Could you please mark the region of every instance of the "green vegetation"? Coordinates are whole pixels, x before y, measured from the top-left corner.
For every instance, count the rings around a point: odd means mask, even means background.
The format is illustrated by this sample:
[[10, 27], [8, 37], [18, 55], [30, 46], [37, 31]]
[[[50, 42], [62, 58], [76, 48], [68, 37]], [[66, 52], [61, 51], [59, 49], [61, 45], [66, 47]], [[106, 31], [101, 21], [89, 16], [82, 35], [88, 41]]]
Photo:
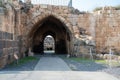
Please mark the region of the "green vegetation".
[[38, 58], [34, 57], [24, 57], [26, 58], [19, 59], [17, 63], [17, 61], [10, 64], [12, 66], [21, 65], [35, 60], [38, 60]]
[[120, 10], [120, 5], [118, 5], [116, 6], [115, 7], [116, 10]]
[[22, 59], [20, 59], [18, 63], [22, 64], [30, 61], [37, 60], [37, 58], [35, 57], [26, 57]]
[[[102, 10], [102, 7], [97, 7], [92, 11], [97, 11]], [[113, 6], [116, 10], [120, 10], [120, 5], [116, 5], [118, 6]]]
[[113, 67], [119, 67], [120, 66], [120, 62], [113, 60], [112, 60], [110, 64], [109, 60], [93, 60], [86, 58], [78, 58], [72, 57], [74, 58], [69, 58], [67, 59], [73, 60], [79, 62], [83, 64], [85, 64], [93, 62], [99, 64], [106, 65], [107, 66], [111, 65]]
[[104, 60], [95, 60], [96, 63], [105, 64], [106, 64], [106, 61]]
[[110, 60], [95, 60], [95, 62], [101, 64], [109, 66], [110, 65], [113, 67], [120, 67], [120, 63], [117, 61], [113, 60], [109, 61]]
[[0, 0], [0, 7], [4, 6], [2, 5], [2, 1]]
[[92, 11], [97, 11], [102, 10], [102, 7], [97, 7]]
[[76, 58], [72, 57], [74, 58], [68, 58], [70, 59], [81, 63], [85, 63], [94, 62], [93, 60], [85, 58]]

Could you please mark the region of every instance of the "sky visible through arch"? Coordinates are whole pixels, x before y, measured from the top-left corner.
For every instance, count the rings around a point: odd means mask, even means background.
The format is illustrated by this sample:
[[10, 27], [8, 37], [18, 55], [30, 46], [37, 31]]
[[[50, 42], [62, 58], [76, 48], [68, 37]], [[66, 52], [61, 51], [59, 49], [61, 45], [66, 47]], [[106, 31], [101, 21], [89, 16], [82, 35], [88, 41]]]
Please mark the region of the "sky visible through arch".
[[[72, 3], [73, 7], [79, 9], [81, 11], [92, 11], [94, 8], [104, 6], [102, 7], [107, 6], [113, 6], [120, 5], [120, 0], [72, 0]], [[32, 3], [35, 4], [47, 4], [60, 5], [68, 5], [70, 1], [71, 0], [32, 0]]]

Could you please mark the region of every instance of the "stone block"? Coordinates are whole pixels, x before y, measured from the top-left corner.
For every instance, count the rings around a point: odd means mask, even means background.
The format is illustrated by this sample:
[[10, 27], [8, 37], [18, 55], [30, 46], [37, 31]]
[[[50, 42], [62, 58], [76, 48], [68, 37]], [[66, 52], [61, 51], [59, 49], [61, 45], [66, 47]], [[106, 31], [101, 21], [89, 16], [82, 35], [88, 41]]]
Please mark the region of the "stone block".
[[40, 7], [44, 9], [49, 7], [46, 5], [41, 5]]
[[9, 43], [9, 47], [12, 47], [11, 42], [10, 40]]
[[0, 42], [0, 49], [4, 48], [3, 47], [1, 39]]
[[0, 58], [2, 56], [3, 52], [2, 48], [1, 50], [0, 48]]
[[4, 32], [4, 39], [7, 39], [8, 35], [7, 36], [7, 32]]
[[13, 33], [10, 34], [10, 39], [13, 40]]
[[4, 56], [0, 57], [0, 68], [6, 67], [5, 66], [7, 63], [7, 56]]
[[0, 49], [6, 48], [5, 47], [5, 41], [1, 40], [0, 41]]
[[108, 58], [108, 54], [104, 54], [103, 59], [107, 59]]
[[2, 32], [2, 39], [5, 39], [5, 32]]
[[8, 34], [8, 39], [11, 40], [11, 33]]
[[13, 53], [17, 52], [16, 51], [14, 47], [13, 49]]
[[6, 34], [6, 39], [9, 39], [9, 33], [8, 32], [4, 33]]
[[7, 53], [7, 49], [5, 48], [3, 48], [3, 55], [5, 56]]
[[14, 44], [12, 40], [11, 43], [11, 47], [14, 47]]
[[18, 45], [18, 42], [16, 41], [15, 47], [19, 46]]
[[0, 39], [2, 39], [2, 31], [0, 31]]
[[8, 41], [6, 39], [5, 44], [5, 48], [8, 48], [9, 44], [8, 46]]
[[7, 41], [7, 48], [8, 48], [12, 47], [10, 45], [10, 41]]
[[120, 56], [118, 56], [118, 60], [120, 61]]
[[13, 52], [11, 48], [9, 49], [8, 50], [8, 54], [13, 54]]
[[11, 41], [11, 46], [14, 47], [15, 46], [15, 42], [13, 41]]

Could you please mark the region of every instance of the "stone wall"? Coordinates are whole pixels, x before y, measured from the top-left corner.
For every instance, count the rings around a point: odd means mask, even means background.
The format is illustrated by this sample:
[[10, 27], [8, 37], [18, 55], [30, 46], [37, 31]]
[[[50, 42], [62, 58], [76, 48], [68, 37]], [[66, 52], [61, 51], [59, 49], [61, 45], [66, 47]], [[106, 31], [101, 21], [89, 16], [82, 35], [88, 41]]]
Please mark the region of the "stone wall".
[[[102, 52], [106, 47], [108, 48], [113, 47], [118, 50], [119, 50], [119, 24], [120, 14], [119, 16], [120, 11], [116, 10], [115, 9], [111, 7], [107, 7], [102, 10], [97, 12], [91, 13], [86, 12], [86, 13], [77, 12], [76, 13], [74, 8], [69, 8], [65, 6], [41, 5], [34, 5], [32, 9], [29, 11], [33, 13], [29, 16], [30, 20], [34, 19], [32, 23], [33, 24], [37, 24], [34, 22], [38, 22], [38, 21], [46, 16], [49, 16], [44, 13], [48, 13], [50, 15], [52, 15], [59, 18], [58, 16], [62, 17], [62, 18], [65, 23], [66, 24], [71, 23], [67, 26], [69, 30], [70, 28], [71, 33], [73, 33], [73, 38], [78, 40], [81, 39], [81, 36], [86, 38], [85, 42], [86, 41], [88, 40], [90, 41], [91, 39], [92, 44], [95, 45], [98, 52]], [[85, 35], [81, 34], [81, 29], [85, 31]], [[37, 19], [36, 16], [41, 16], [41, 17]], [[28, 23], [30, 22], [28, 19]], [[73, 46], [74, 48], [74, 44], [73, 42]], [[80, 50], [77, 51], [80, 52]]]
[[[9, 5], [8, 8], [5, 9], [6, 8], [0, 8], [0, 68], [1, 68], [10, 63], [14, 61], [12, 60], [16, 59], [14, 58], [14, 54], [18, 54], [18, 41], [19, 40], [15, 39], [14, 30], [14, 15], [15, 15], [13, 11]], [[8, 9], [7, 15], [4, 11], [5, 10], [7, 9]]]
[[96, 38], [95, 36], [96, 41], [96, 45], [98, 53], [99, 52], [103, 52], [105, 50], [107, 52], [109, 52], [109, 49], [112, 48], [116, 49], [119, 53], [120, 49], [120, 10], [115, 10], [114, 8], [110, 7], [106, 7], [104, 8], [102, 9], [104, 10], [98, 11], [99, 12], [95, 13], [96, 17], [96, 30], [95, 34], [96, 32]]
[[44, 19], [49, 16], [52, 16], [56, 18], [66, 25], [65, 26], [67, 32], [68, 30], [68, 33], [71, 33], [70, 38], [71, 38], [71, 42], [69, 44], [69, 50], [70, 54], [81, 55], [79, 54], [89, 53], [89, 49], [91, 45], [95, 47], [96, 47], [97, 52], [100, 53], [106, 52], [108, 53], [110, 48], [115, 51], [119, 54], [120, 48], [120, 23], [120, 11], [115, 9], [111, 7], [106, 7], [99, 11], [91, 13], [85, 12], [83, 13], [73, 8], [70, 8], [66, 6], [43, 5], [31, 5], [29, 4], [28, 6], [24, 4], [19, 4], [17, 1], [13, 3], [14, 5], [12, 6], [8, 4], [6, 6], [6, 11], [3, 10], [3, 8], [0, 8], [0, 54], [0, 67], [3, 67], [14, 60], [14, 53], [15, 53], [20, 56], [21, 55], [22, 55], [28, 50], [30, 43], [29, 43], [31, 39], [27, 38], [31, 35], [29, 35], [30, 31]]
[[[86, 31], [85, 34], [86, 34], [85, 37], [87, 38], [86, 41], [90, 36], [92, 37], [92, 41], [95, 42], [95, 32], [96, 20], [94, 16], [95, 15], [89, 14], [91, 13], [87, 13], [75, 12], [77, 11], [73, 8], [70, 8], [66, 6], [61, 6], [45, 5], [33, 5], [33, 6], [27, 14], [28, 18], [27, 16], [27, 20], [26, 24], [28, 25], [22, 25], [25, 26], [26, 29], [24, 29], [28, 31], [27, 32], [28, 33], [30, 32], [33, 27], [46, 17], [51, 16], [53, 16], [61, 20], [67, 27], [72, 34], [72, 40], [77, 39], [79, 39], [81, 34], [80, 33], [80, 29], [82, 29]], [[23, 36], [24, 35], [26, 34], [26, 36], [29, 35], [25, 33], [24, 32], [26, 32], [26, 31], [23, 32]], [[75, 42], [71, 43], [71, 46], [74, 47], [74, 43]], [[80, 52], [79, 48], [78, 47], [78, 52]], [[23, 20], [25, 19], [24, 17]], [[75, 48], [70, 48], [73, 49]], [[70, 50], [73, 51], [75, 50]]]

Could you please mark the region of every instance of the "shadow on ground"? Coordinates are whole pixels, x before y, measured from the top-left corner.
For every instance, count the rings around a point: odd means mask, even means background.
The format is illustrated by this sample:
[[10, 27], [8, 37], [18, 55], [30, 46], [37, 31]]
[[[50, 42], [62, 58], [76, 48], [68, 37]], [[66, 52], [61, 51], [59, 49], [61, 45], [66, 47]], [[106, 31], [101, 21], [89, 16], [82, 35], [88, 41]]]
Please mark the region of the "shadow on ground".
[[16, 62], [14, 62], [5, 66], [2, 70], [1, 68], [0, 71], [33, 71], [36, 65], [40, 59], [40, 55], [35, 55], [35, 58], [37, 59], [33, 60], [29, 60], [25, 62], [23, 60], [21, 64], [19, 60], [17, 65]]

